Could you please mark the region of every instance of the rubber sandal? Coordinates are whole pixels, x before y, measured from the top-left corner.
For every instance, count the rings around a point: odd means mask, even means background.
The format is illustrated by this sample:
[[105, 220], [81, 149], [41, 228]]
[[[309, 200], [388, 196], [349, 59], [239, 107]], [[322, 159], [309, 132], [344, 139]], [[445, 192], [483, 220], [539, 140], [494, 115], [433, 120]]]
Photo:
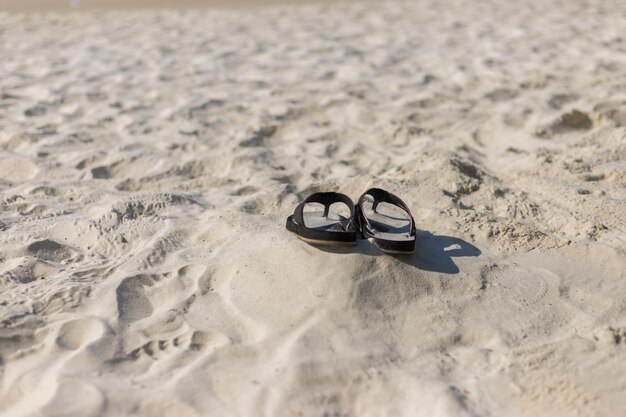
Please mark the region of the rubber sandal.
[[[378, 245], [383, 252], [394, 254], [407, 254], [415, 251], [416, 233], [415, 222], [407, 205], [397, 196], [384, 190], [377, 188], [371, 188], [364, 192], [358, 200], [357, 209], [357, 217], [362, 233], [365, 238], [373, 238], [374, 242]], [[392, 205], [398, 207], [408, 214], [408, 218], [401, 218], [388, 212], [392, 210], [385, 210], [385, 214], [378, 211], [380, 203], [387, 203]], [[368, 196], [373, 197], [373, 202], [370, 204]]]
[[[358, 229], [355, 223], [355, 207], [353, 201], [347, 196], [343, 194], [332, 192], [321, 192], [310, 195], [301, 203], [296, 208], [293, 215], [289, 216], [286, 223], [287, 230], [296, 234], [298, 238], [308, 243], [316, 245], [356, 245]], [[351, 217], [347, 218], [329, 210], [334, 203], [342, 203], [348, 206]], [[304, 211], [304, 206], [310, 203], [321, 203], [324, 207], [324, 211]]]

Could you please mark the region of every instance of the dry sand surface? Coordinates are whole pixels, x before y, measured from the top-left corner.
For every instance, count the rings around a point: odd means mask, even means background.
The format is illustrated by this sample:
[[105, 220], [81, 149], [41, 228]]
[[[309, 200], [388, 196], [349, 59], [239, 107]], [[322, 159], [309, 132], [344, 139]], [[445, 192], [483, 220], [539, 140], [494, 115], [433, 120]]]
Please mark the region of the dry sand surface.
[[298, 5], [311, 3], [322, 4], [331, 4], [352, 2], [356, 0], [0, 0], [0, 11], [68, 11], [123, 10], [158, 9], [195, 9], [218, 8], [236, 9], [241, 8], [248, 9], [262, 6], [287, 4]]
[[[0, 14], [0, 416], [553, 416], [626, 416], [626, 4], [622, 1], [427, 1], [281, 7], [244, 11], [156, 11], [56, 14]], [[317, 190], [338, 190], [355, 198], [370, 185], [385, 188], [401, 196], [412, 209], [419, 229], [416, 255], [408, 258], [386, 256], [366, 240], [353, 249], [320, 249], [300, 241], [284, 230], [284, 221], [301, 199]]]

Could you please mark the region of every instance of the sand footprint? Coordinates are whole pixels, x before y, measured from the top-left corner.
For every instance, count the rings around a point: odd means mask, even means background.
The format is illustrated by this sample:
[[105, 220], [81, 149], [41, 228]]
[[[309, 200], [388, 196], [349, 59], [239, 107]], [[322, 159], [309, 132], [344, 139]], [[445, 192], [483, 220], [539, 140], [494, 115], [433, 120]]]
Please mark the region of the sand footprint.
[[555, 135], [578, 131], [586, 131], [592, 128], [597, 124], [598, 118], [596, 114], [584, 112], [573, 108], [571, 111], [561, 114], [557, 119], [547, 126], [540, 128], [536, 131], [536, 135], [541, 138], [549, 138]]
[[159, 280], [159, 276], [152, 274], [141, 274], [129, 278], [125, 278], [119, 285], [116, 290], [118, 311], [118, 317], [120, 321], [125, 323], [137, 321], [150, 316], [153, 311], [153, 307], [146, 295], [144, 288], [147, 286], [152, 286], [155, 282]]
[[510, 300], [518, 307], [526, 308], [531, 307], [536, 304], [541, 304], [546, 297], [558, 297], [558, 290], [560, 282], [559, 276], [552, 272], [543, 268], [531, 267], [521, 267], [516, 264], [510, 265], [491, 265], [484, 268], [481, 272], [481, 277], [483, 288], [493, 293], [498, 293]]
[[154, 360], [158, 360], [168, 357], [170, 354], [188, 352], [199, 352], [218, 347], [230, 341], [224, 334], [216, 332], [195, 331], [188, 332], [171, 339], [152, 340], [129, 352], [128, 357], [133, 360], [139, 360], [143, 358], [148, 358]]
[[[514, 264], [510, 265], [493, 265], [486, 268], [481, 272], [481, 286], [480, 293], [481, 307], [489, 322], [495, 324], [505, 332], [508, 337], [526, 339], [529, 333], [548, 334], [552, 333], [557, 329], [567, 327], [569, 319], [566, 313], [559, 310], [559, 293], [560, 277], [552, 272], [541, 268], [530, 267], [524, 268]], [[503, 305], [502, 300], [508, 300]]]
[[32, 256], [41, 260], [59, 263], [79, 262], [82, 258], [82, 255], [75, 250], [66, 245], [62, 244], [50, 239], [45, 239], [31, 243], [27, 248], [25, 252], [28, 256]]
[[[72, 368], [71, 361], [83, 352], [85, 347], [99, 340], [106, 332], [106, 328], [100, 321], [90, 318], [82, 318], [69, 321], [59, 326], [56, 339], [47, 337], [44, 342], [43, 354], [35, 354], [26, 359], [29, 363], [26, 372], [15, 374], [20, 367], [16, 365], [11, 368], [13, 372], [6, 374], [2, 382], [7, 384], [8, 389], [1, 394], [6, 398], [4, 410], [0, 411], [0, 416], [21, 416], [32, 415], [37, 411], [43, 411], [44, 415], [88, 416], [101, 414], [104, 401], [103, 396], [97, 388], [79, 380], [61, 377], [67, 369]], [[61, 348], [58, 355], [51, 355], [48, 348], [54, 345]], [[19, 355], [13, 360], [20, 360]]]
[[227, 336], [218, 332], [186, 330], [184, 333], [170, 339], [151, 340], [122, 357], [110, 362], [110, 364], [125, 363], [133, 369], [143, 368], [144, 370], [135, 380], [139, 383], [148, 383], [152, 380], [161, 380], [166, 374], [169, 383], [175, 383], [192, 370], [197, 368], [198, 364], [205, 360], [221, 347], [231, 342]]
[[59, 330], [56, 342], [58, 346], [68, 350], [76, 350], [83, 348], [101, 338], [106, 332], [105, 326], [97, 319], [86, 318], [74, 320], [64, 323]]
[[206, 284], [205, 267], [201, 265], [188, 264], [180, 268], [175, 272], [167, 272], [158, 274], [150, 273], [139, 274], [123, 279], [117, 287], [116, 292], [118, 319], [120, 323], [127, 324], [151, 317], [155, 313], [166, 313], [170, 311], [179, 311], [186, 312], [195, 298], [194, 294], [201, 286]]
[[206, 293], [210, 283], [211, 276], [203, 265], [190, 264], [182, 267], [176, 271], [159, 274], [139, 274], [122, 280], [116, 290], [119, 323], [124, 334], [124, 345], [133, 347], [124, 349], [126, 352], [115, 358], [112, 362], [146, 359], [159, 360], [185, 352], [202, 351], [211, 346], [217, 346], [228, 342], [229, 338], [219, 332], [209, 331], [190, 331], [184, 317], [194, 305], [198, 297]]

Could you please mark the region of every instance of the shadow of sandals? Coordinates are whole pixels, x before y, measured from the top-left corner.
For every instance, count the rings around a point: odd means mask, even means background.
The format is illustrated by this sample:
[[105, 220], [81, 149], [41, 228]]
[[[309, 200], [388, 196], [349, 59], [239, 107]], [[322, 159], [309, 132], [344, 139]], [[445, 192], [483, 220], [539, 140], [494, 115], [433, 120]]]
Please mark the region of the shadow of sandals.
[[477, 247], [461, 239], [455, 237], [440, 235], [435, 235], [426, 231], [417, 231], [416, 251], [410, 255], [394, 255], [394, 257], [402, 262], [413, 266], [422, 270], [437, 272], [448, 274], [456, 274], [460, 272], [459, 268], [452, 258], [459, 257], [465, 257], [469, 256], [474, 257], [478, 256], [482, 253]]
[[[469, 256], [474, 257], [478, 256], [482, 253], [477, 247], [459, 238], [441, 235], [435, 235], [427, 231], [418, 231], [415, 252], [411, 254], [403, 255], [385, 255], [391, 256], [406, 264], [410, 265], [422, 270], [450, 274], [458, 274], [460, 271], [453, 258], [458, 257], [465, 257]], [[385, 254], [373, 244], [365, 240], [359, 240], [355, 247], [315, 246], [318, 249], [324, 252], [334, 253], [338, 254], [359, 253], [370, 256], [380, 256]]]

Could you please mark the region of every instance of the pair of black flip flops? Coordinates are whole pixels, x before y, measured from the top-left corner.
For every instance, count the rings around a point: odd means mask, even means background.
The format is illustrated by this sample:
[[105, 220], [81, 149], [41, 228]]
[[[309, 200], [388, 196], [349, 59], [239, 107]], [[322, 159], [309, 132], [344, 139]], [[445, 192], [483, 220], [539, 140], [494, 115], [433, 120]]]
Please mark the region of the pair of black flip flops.
[[[296, 207], [294, 214], [288, 217], [285, 227], [301, 239], [309, 243], [317, 245], [355, 245], [360, 234], [367, 239], [372, 238], [382, 251], [388, 253], [403, 254], [412, 253], [415, 247], [416, 235], [415, 223], [408, 207], [401, 199], [393, 194], [378, 188], [371, 188], [362, 194], [355, 206], [352, 200], [346, 195], [333, 192], [321, 192], [312, 194]], [[334, 203], [344, 203], [349, 209], [349, 216], [330, 210]], [[323, 211], [305, 211], [305, 205], [323, 204]]]

